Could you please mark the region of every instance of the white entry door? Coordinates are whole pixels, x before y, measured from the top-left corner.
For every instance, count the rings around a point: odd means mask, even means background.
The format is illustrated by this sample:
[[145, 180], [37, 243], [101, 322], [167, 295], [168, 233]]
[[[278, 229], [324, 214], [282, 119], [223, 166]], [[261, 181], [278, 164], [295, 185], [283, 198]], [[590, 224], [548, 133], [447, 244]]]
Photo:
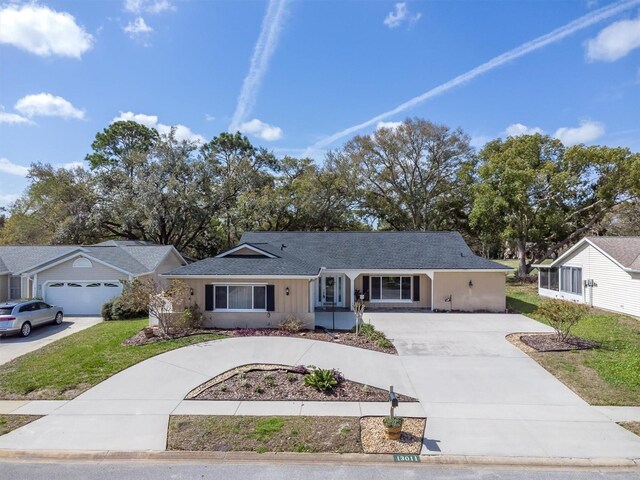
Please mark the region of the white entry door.
[[342, 307], [344, 304], [343, 295], [344, 297], [343, 286], [343, 275], [326, 275], [320, 277], [319, 286], [319, 303], [323, 306], [335, 306]]
[[45, 300], [48, 304], [63, 306], [65, 314], [88, 315], [93, 315], [100, 314], [102, 305], [107, 301], [122, 294], [122, 283], [115, 281], [109, 282], [56, 282], [47, 284], [45, 288]]

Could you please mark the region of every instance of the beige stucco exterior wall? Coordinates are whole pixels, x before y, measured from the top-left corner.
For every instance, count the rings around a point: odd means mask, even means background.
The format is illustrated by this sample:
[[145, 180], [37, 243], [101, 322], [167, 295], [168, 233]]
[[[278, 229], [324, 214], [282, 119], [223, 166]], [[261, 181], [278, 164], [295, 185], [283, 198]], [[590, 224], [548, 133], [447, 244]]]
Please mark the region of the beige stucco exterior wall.
[[42, 296], [42, 288], [46, 281], [102, 281], [128, 279], [128, 275], [105, 265], [94, 260], [89, 260], [93, 263], [91, 268], [74, 268], [72, 263], [80, 257], [76, 257], [46, 270], [42, 271], [37, 274], [38, 290], [38, 296]]
[[0, 302], [2, 302], [8, 300], [9, 275], [0, 275]]
[[[169, 272], [178, 268], [183, 265], [182, 261], [180, 259], [174, 252], [170, 252], [157, 267], [152, 277], [157, 282], [165, 283], [167, 280], [166, 278], [161, 276], [161, 274]], [[145, 276], [144, 278], [149, 278], [149, 276]]]
[[[502, 272], [436, 272], [434, 273], [433, 288], [433, 309], [441, 310], [468, 311], [484, 311], [503, 312], [506, 308], [506, 299], [505, 292], [506, 274]], [[452, 303], [445, 302], [445, 298], [451, 295]], [[469, 287], [469, 281], [473, 282], [473, 287]]]
[[[431, 308], [431, 279], [425, 274], [420, 274], [420, 301], [416, 302], [365, 302], [365, 308], [370, 308], [374, 309], [377, 307], [392, 308], [396, 307], [401, 308]], [[355, 290], [363, 291], [362, 285], [363, 281], [363, 275], [374, 276], [380, 276], [380, 274], [369, 274], [365, 273], [357, 277], [355, 281]], [[414, 275], [403, 274], [399, 273], [389, 273], [382, 276], [409, 276], [413, 277]]]
[[[192, 299], [192, 304], [197, 304], [204, 314], [205, 318], [205, 326], [223, 328], [243, 327], [250, 328], [275, 328], [291, 314], [305, 323], [308, 328], [314, 328], [314, 314], [309, 312], [309, 281], [305, 279], [268, 279], [242, 280], [225, 278], [213, 279], [182, 279], [195, 290]], [[213, 311], [205, 312], [205, 284], [235, 284], [265, 284], [274, 285], [275, 307], [274, 312], [231, 312]], [[286, 295], [287, 286], [290, 293]]]

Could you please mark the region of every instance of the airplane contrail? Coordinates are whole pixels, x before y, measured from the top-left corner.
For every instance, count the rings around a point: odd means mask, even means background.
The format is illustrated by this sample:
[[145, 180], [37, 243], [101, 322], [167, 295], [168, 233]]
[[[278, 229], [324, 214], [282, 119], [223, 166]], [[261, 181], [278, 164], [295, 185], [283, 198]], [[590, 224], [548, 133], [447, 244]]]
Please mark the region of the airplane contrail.
[[287, 0], [270, 0], [262, 24], [260, 33], [251, 58], [249, 71], [244, 80], [238, 99], [236, 108], [229, 127], [229, 131], [236, 131], [251, 111], [255, 103], [257, 94], [264, 76], [268, 68], [270, 60], [276, 48], [284, 17]]
[[340, 131], [320, 140], [307, 149], [307, 153], [325, 148], [340, 139], [415, 106], [448, 91], [473, 79], [478, 76], [527, 54], [559, 41], [583, 29], [600, 22], [640, 4], [640, 0], [626, 0], [594, 11], [548, 33], [527, 42], [494, 58], [452, 79], [435, 87], [428, 91], [405, 102], [390, 110], [361, 123]]

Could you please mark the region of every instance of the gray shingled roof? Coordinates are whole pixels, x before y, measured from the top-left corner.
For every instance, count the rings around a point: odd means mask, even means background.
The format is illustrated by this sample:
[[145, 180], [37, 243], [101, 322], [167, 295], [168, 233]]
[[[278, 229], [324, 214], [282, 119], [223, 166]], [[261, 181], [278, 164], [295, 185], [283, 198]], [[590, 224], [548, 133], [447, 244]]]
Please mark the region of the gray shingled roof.
[[257, 255], [248, 257], [238, 256], [206, 259], [174, 270], [168, 275], [317, 275], [321, 268], [365, 270], [384, 269], [403, 270], [426, 269], [510, 269], [504, 265], [476, 256], [466, 244], [459, 232], [249, 232], [242, 235], [241, 244], [248, 244], [268, 252], [278, 257], [271, 259]]
[[619, 263], [625, 268], [636, 270], [640, 270], [640, 237], [587, 237], [589, 241], [605, 252]]
[[[115, 242], [103, 242], [102, 244], [87, 246], [68, 245], [64, 246], [0, 246], [0, 272], [7, 270], [14, 273], [20, 272], [35, 265], [69, 254], [81, 248], [85, 249], [87, 254], [120, 269], [132, 274], [137, 275], [154, 271], [167, 254], [173, 247], [171, 246], [139, 243], [135, 244]], [[3, 270], [2, 265], [6, 266]]]

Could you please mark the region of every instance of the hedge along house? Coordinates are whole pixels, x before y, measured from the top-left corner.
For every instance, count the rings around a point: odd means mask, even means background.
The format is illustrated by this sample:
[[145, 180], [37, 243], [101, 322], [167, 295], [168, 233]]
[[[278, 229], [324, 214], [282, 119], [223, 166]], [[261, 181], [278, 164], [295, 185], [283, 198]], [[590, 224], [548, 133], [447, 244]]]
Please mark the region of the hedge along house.
[[103, 303], [122, 294], [123, 280], [152, 278], [165, 281], [161, 274], [186, 264], [185, 260], [173, 246], [134, 240], [106, 241], [95, 245], [23, 246], [0, 246], [0, 302], [25, 298], [42, 298], [45, 302], [63, 306], [66, 314], [77, 315], [96, 315], [100, 314]]
[[542, 296], [573, 301], [617, 312], [640, 317], [640, 237], [585, 237], [550, 264], [535, 265], [539, 270], [539, 294]]
[[165, 274], [167, 278], [185, 280], [192, 290], [192, 302], [204, 310], [206, 325], [213, 327], [276, 327], [291, 314], [311, 328], [317, 325], [340, 328], [349, 328], [354, 325], [353, 303], [362, 294], [368, 311], [386, 309], [425, 311], [505, 311], [505, 275], [512, 269], [475, 255], [457, 232], [250, 232], [243, 235], [239, 245], [215, 257], [199, 261]]

